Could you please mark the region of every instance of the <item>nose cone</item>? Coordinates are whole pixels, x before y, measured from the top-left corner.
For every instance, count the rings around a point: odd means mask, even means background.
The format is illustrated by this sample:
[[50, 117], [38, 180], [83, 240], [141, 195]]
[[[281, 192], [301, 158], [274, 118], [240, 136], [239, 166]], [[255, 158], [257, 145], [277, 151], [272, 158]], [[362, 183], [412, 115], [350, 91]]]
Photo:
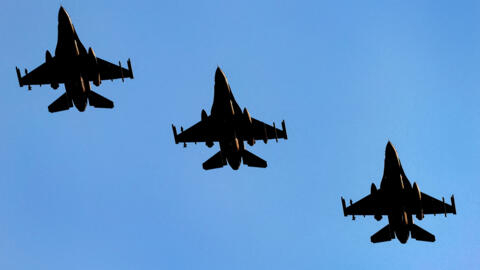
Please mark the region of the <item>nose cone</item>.
[[66, 10], [65, 10], [62, 5], [59, 10], [58, 19], [60, 24], [71, 24], [70, 18]]
[[225, 81], [226, 79], [226, 77], [222, 70], [221, 71], [220, 67], [217, 67], [215, 75], [215, 80], [216, 82]]
[[401, 169], [401, 166], [399, 158], [396, 150], [390, 140], [387, 144], [385, 152], [385, 169], [389, 171], [390, 173], [395, 174], [400, 173], [399, 169]]
[[63, 7], [62, 5], [59, 10], [59, 12], [58, 17], [60, 21], [62, 18], [66, 18], [68, 17], [68, 13], [66, 11]]
[[385, 155], [388, 157], [396, 157], [397, 155], [397, 153], [393, 145], [389, 140], [386, 146]]

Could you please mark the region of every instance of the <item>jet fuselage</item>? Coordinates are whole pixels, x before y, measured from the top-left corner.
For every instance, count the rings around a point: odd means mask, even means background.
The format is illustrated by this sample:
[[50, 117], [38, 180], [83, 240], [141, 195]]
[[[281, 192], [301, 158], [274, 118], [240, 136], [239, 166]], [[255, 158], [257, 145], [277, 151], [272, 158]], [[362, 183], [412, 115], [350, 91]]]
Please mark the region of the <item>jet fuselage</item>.
[[211, 116], [214, 121], [221, 123], [222, 130], [220, 131], [221, 139], [219, 142], [221, 152], [226, 158], [232, 169], [237, 170], [241, 163], [243, 149], [245, 149], [243, 139], [238, 137], [238, 132], [237, 131], [238, 127], [245, 123], [245, 117], [235, 100], [231, 91], [230, 86], [225, 75], [221, 69], [217, 68], [215, 76], [214, 99], [211, 111]]
[[88, 94], [91, 89], [89, 81], [85, 73], [88, 67], [89, 58], [87, 52], [79, 39], [69, 16], [65, 9], [62, 6], [59, 11], [58, 20], [58, 39], [55, 54], [55, 59], [61, 68], [58, 72], [64, 74], [67, 79], [64, 83], [67, 95], [73, 102], [76, 108], [80, 111], [85, 111], [87, 104], [87, 100]]
[[406, 204], [412, 197], [412, 187], [404, 172], [396, 150], [390, 142], [386, 146], [384, 175], [382, 179], [380, 189], [384, 191], [382, 193], [386, 200], [385, 201], [390, 203], [390, 213], [388, 216], [389, 223], [398, 240], [402, 243], [406, 243], [409, 237], [410, 232], [410, 228], [413, 223], [412, 213], [407, 213], [406, 208]]

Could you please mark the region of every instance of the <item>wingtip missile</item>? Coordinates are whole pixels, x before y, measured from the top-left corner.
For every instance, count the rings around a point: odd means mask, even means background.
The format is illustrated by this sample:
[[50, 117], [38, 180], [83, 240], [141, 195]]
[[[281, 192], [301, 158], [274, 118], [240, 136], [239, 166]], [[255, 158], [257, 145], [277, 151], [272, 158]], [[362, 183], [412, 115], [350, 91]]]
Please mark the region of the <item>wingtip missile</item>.
[[134, 78], [132, 69], [130, 57], [127, 61], [127, 64], [130, 77], [132, 79]]
[[281, 124], [282, 124], [282, 130], [284, 134], [284, 139], [288, 139], [286, 128], [285, 121], [284, 119]]
[[178, 144], [177, 133], [176, 127], [172, 124], [172, 129], [174, 136], [175, 143]]
[[24, 87], [23, 86], [21, 78], [21, 73], [19, 68], [17, 66], [16, 68], [16, 72], [18, 80], [20, 87]]
[[263, 140], [266, 145], [268, 141], [268, 137], [267, 130], [265, 124], [263, 125], [264, 131], [264, 139]]
[[454, 196], [453, 194], [451, 197], [451, 202], [453, 210], [453, 214], [456, 215], [456, 208]]

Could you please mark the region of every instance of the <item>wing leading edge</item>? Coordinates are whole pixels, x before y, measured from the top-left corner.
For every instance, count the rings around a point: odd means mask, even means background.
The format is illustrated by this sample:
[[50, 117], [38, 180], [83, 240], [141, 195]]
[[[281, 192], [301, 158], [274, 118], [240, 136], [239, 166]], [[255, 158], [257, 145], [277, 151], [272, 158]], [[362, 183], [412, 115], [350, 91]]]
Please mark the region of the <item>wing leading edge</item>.
[[[388, 215], [388, 209], [384, 208], [384, 204], [377, 194], [374, 195], [370, 194], [362, 199], [354, 203], [350, 199], [350, 204], [347, 208], [344, 197], [341, 198], [343, 211], [345, 216], [352, 215], [353, 219], [357, 215]], [[443, 197], [441, 201], [430, 196], [424, 193], [421, 193], [421, 204], [410, 204], [407, 211], [411, 214], [415, 214], [419, 213], [418, 208], [420, 205], [424, 215], [425, 214], [444, 214], [445, 216], [449, 213], [456, 214], [456, 209], [454, 196], [452, 194], [451, 201], [451, 205], [447, 204]]]
[[421, 195], [421, 205], [423, 212], [423, 214], [434, 214], [432, 215], [440, 214], [444, 214], [445, 216], [449, 213], [456, 215], [456, 210], [455, 199], [453, 195], [451, 197], [451, 206], [447, 203], [445, 203], [445, 200], [442, 196], [442, 201], [441, 201], [430, 196], [422, 192]]
[[[27, 69], [25, 69], [25, 75], [22, 77], [19, 67], [16, 67], [16, 72], [20, 87], [27, 85], [29, 90], [31, 90], [31, 85], [39, 85], [50, 84], [52, 85], [64, 83], [68, 80], [68, 73], [61, 64], [59, 64], [55, 57], [54, 57], [39, 66], [29, 73]], [[97, 61], [95, 66], [87, 69], [86, 77], [91, 81], [97, 80], [99, 74], [100, 80], [109, 80], [120, 79], [129, 78], [133, 79], [134, 78], [130, 59], [127, 60], [127, 65], [128, 69], [123, 68], [120, 62], [118, 66], [100, 58], [96, 58]], [[49, 55], [48, 51], [46, 55]]]
[[172, 125], [172, 129], [174, 134], [175, 143], [177, 144], [180, 142], [184, 143], [184, 145], [188, 142], [193, 142], [195, 143], [200, 142], [215, 141], [219, 141], [220, 136], [214, 133], [214, 128], [211, 124], [209, 120], [202, 120], [186, 130], [183, 130], [183, 127], [181, 127], [181, 133], [177, 134], [176, 126]]
[[65, 82], [65, 78], [59, 74], [58, 74], [56, 66], [53, 62], [45, 62], [39, 66], [29, 73], [27, 69], [25, 69], [25, 74], [22, 78], [20, 71], [18, 67], [16, 67], [16, 72], [20, 87], [27, 85], [29, 86], [29, 90], [31, 90], [31, 85], [39, 85], [48, 84], [63, 83]]
[[[107, 80], [120, 79], [124, 80], [124, 78], [129, 78], [133, 79], [134, 78], [130, 59], [127, 60], [127, 65], [128, 69], [123, 68], [120, 61], [118, 65], [117, 65], [104, 60], [100, 58], [97, 58], [97, 68], [98, 72], [100, 75], [101, 80]], [[89, 78], [95, 78], [94, 74], [90, 74]]]
[[369, 215], [388, 215], [389, 213], [388, 209], [384, 205], [377, 194], [373, 195], [374, 194], [369, 194], [360, 200], [354, 203], [350, 199], [350, 204], [347, 208], [344, 197], [341, 198], [343, 211], [345, 216], [351, 215], [354, 220], [356, 215], [360, 215], [364, 216]]
[[[181, 133], [177, 134], [176, 126], [172, 125], [173, 134], [174, 134], [175, 143], [183, 143], [185, 144], [189, 142], [210, 142], [219, 141], [223, 135], [219, 133], [222, 129], [209, 117], [198, 122], [191, 127], [185, 130], [181, 126]], [[282, 121], [282, 130], [275, 127], [275, 123], [271, 126], [253, 118], [251, 127], [241, 128], [238, 135], [245, 141], [253, 137], [256, 140], [264, 140], [265, 144], [270, 139], [275, 139], [278, 141], [279, 138], [288, 139], [287, 135], [285, 121]]]
[[251, 128], [246, 130], [244, 138], [252, 137], [256, 140], [262, 140], [266, 143], [270, 139], [275, 139], [277, 142], [279, 138], [288, 139], [285, 123], [285, 121], [282, 121], [282, 130], [276, 128], [275, 123], [271, 126], [265, 123], [254, 118], [252, 118]]

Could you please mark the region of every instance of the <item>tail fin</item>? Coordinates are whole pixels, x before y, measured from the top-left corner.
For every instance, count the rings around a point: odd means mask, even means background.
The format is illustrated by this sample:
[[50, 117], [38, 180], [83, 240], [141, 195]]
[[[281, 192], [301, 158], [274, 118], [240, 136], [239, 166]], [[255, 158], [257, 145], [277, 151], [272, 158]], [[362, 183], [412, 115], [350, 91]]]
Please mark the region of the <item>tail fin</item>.
[[94, 107], [99, 108], [112, 108], [114, 107], [114, 103], [110, 100], [92, 91], [90, 91], [88, 96], [89, 104]]
[[203, 169], [208, 170], [218, 168], [220, 168], [226, 165], [227, 165], [226, 158], [224, 158], [220, 150], [218, 153], [217, 153], [205, 162], [203, 164]]
[[56, 112], [60, 111], [67, 110], [73, 106], [71, 99], [67, 96], [67, 93], [65, 93], [61, 96], [51, 104], [48, 107], [49, 112], [53, 113]]
[[253, 167], [266, 168], [267, 166], [267, 162], [259, 157], [246, 150], [244, 150], [243, 153], [243, 163], [248, 166]]
[[389, 224], [386, 225], [386, 226], [373, 235], [371, 237], [371, 242], [374, 243], [389, 241], [395, 238], [393, 231], [392, 232]]
[[435, 240], [435, 236], [418, 226], [414, 224], [412, 224], [411, 227], [411, 234], [412, 238], [413, 238], [420, 241], [434, 242]]

